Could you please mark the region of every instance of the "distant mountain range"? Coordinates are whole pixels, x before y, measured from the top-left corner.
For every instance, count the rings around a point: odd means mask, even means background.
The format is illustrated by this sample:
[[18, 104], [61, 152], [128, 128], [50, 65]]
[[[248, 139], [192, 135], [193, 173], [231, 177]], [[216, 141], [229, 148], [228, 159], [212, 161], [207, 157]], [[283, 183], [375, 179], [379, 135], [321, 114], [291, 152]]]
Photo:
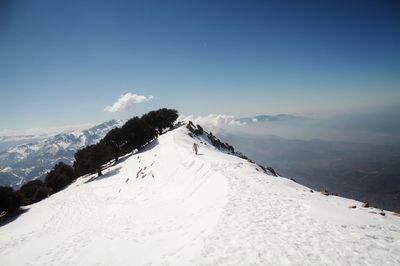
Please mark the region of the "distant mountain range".
[[33, 135], [19, 135], [13, 136], [15, 135], [9, 136], [0, 136], [0, 152], [1, 152], [9, 148], [19, 145], [28, 143], [35, 142], [54, 136], [56, 134], [51, 135], [41, 134], [35, 135], [31, 134]]
[[101, 140], [110, 130], [116, 127], [122, 126], [124, 121], [120, 120], [112, 120], [93, 127], [89, 129], [81, 131], [75, 131], [68, 133], [63, 133], [47, 138], [35, 141], [30, 143], [14, 146], [0, 152], [0, 186], [10, 186], [17, 188], [26, 182], [37, 179], [43, 179], [48, 171], [57, 163], [61, 161], [72, 165], [74, 158], [74, 153], [79, 149], [85, 146], [94, 144]]
[[310, 120], [310, 118], [299, 116], [287, 114], [280, 114], [276, 115], [260, 115], [252, 117], [246, 118], [244, 118], [238, 119], [242, 122], [250, 123], [251, 122], [271, 122], [290, 121], [299, 121]]

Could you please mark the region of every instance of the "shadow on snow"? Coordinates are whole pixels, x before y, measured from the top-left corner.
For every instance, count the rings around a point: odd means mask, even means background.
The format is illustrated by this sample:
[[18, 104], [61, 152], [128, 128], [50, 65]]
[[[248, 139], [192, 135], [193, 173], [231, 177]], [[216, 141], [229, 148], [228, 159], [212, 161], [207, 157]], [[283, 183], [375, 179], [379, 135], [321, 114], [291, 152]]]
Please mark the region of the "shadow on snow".
[[11, 222], [12, 222], [20, 217], [21, 215], [22, 214], [28, 211], [30, 209], [24, 209], [20, 208], [20, 209], [11, 213], [5, 215], [0, 218], [0, 227], [1, 227]]
[[[157, 139], [156, 139], [149, 143], [140, 150], [136, 152], [128, 154], [128, 155], [121, 156], [121, 158], [119, 159], [117, 164], [110, 164], [103, 168], [102, 171], [104, 171], [110, 168], [118, 165], [123, 162], [128, 158], [134, 155], [137, 155], [150, 150], [157, 146], [159, 143]], [[102, 180], [102, 179], [110, 177], [117, 174], [121, 171], [122, 166], [118, 166], [120, 167], [115, 167], [115, 168], [106, 172], [102, 175], [100, 176], [96, 175], [92, 177], [88, 180], [83, 183], [89, 183], [95, 181]]]

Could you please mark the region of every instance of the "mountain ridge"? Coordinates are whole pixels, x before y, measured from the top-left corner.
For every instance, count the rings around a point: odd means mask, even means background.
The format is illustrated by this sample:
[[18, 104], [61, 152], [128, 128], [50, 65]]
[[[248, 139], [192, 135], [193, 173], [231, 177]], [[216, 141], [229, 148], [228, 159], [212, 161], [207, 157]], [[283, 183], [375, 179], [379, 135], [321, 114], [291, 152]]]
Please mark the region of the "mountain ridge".
[[74, 154], [79, 148], [96, 143], [104, 137], [110, 130], [123, 124], [124, 120], [111, 120], [84, 130], [76, 130], [71, 132], [58, 134], [54, 136], [37, 141], [19, 145], [7, 149], [7, 150], [0, 152], [0, 186], [10, 186], [17, 188], [26, 182], [37, 179], [43, 179], [48, 171], [57, 163], [61, 161], [72, 165]]
[[[65, 265], [124, 265], [128, 264], [143, 265], [153, 264], [158, 265], [292, 265], [297, 263], [335, 265], [351, 264], [396, 265], [400, 262], [400, 248], [397, 243], [400, 239], [400, 220], [391, 212], [383, 212], [374, 208], [363, 208], [361, 202], [334, 196], [326, 196], [285, 178], [269, 176], [257, 165], [213, 146], [206, 135], [190, 136], [187, 129], [182, 126], [161, 135], [142, 150], [134, 154], [125, 156], [119, 163], [107, 167], [101, 177], [96, 174], [81, 176], [67, 188], [38, 203], [25, 207], [27, 211], [13, 221], [1, 227], [0, 250], [0, 264], [30, 263], [36, 265], [44, 265], [58, 263]], [[193, 143], [199, 144], [199, 152], [196, 156], [192, 150]]]

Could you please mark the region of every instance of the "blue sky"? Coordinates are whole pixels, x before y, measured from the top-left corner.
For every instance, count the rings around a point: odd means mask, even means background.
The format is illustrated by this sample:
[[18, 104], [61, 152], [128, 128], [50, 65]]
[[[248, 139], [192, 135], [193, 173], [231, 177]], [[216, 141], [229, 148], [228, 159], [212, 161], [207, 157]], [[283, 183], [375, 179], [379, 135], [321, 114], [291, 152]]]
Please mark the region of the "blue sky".
[[[55, 127], [73, 124], [104, 121], [113, 118], [128, 118], [156, 108], [165, 107], [177, 108], [181, 113], [201, 115], [212, 113], [230, 114], [240, 117], [260, 114], [324, 112], [383, 105], [395, 105], [400, 103], [400, 4], [396, 1], [162, 1], [4, 1], [0, 2], [0, 129], [19, 129], [35, 127]], [[123, 94], [129, 92], [154, 98], [121, 111], [112, 113], [104, 111], [105, 107], [113, 104]]]

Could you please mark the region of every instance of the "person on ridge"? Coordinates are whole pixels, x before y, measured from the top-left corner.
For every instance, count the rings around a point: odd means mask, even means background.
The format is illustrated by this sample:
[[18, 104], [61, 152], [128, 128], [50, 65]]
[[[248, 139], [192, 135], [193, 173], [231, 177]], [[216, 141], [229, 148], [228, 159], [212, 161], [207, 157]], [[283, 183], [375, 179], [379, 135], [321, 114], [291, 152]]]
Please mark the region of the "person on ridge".
[[197, 155], [198, 151], [198, 149], [199, 145], [197, 143], [193, 143], [193, 149], [196, 155]]

